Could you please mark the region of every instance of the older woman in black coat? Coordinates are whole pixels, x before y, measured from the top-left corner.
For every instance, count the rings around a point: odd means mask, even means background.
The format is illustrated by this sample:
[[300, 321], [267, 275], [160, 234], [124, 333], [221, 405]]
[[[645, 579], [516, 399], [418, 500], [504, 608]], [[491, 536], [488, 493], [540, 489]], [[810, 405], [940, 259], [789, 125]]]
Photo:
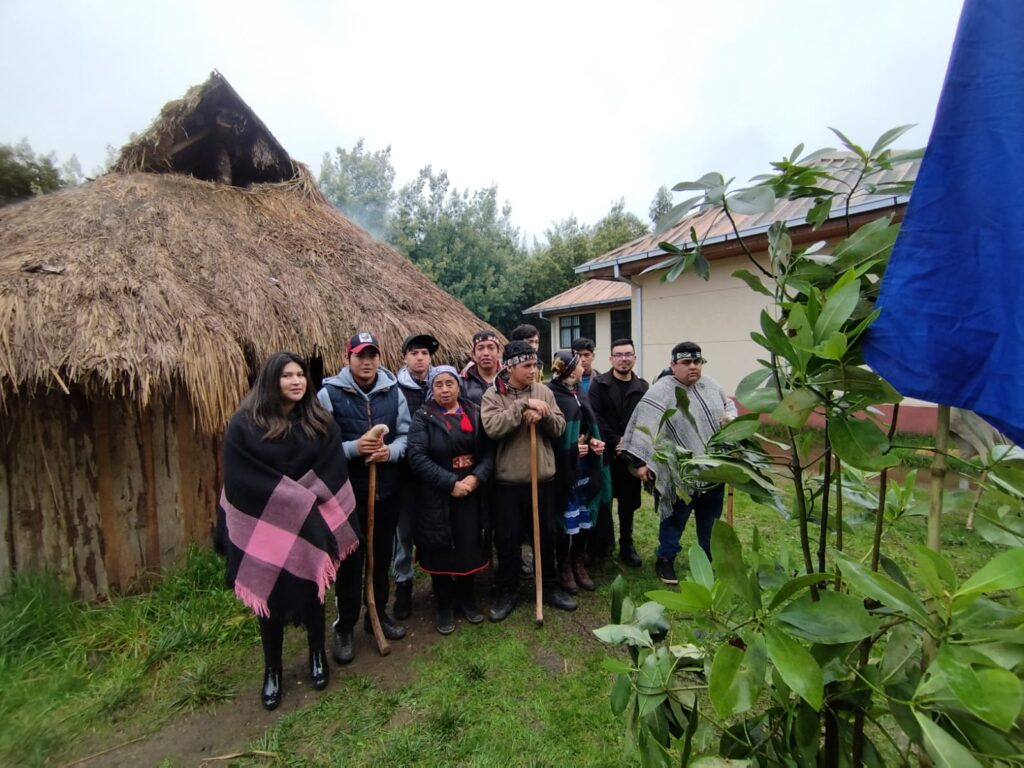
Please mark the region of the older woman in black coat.
[[430, 397], [414, 416], [408, 437], [407, 461], [417, 480], [414, 534], [417, 564], [431, 575], [434, 593], [438, 603], [437, 630], [444, 635], [454, 631], [456, 609], [470, 622], [478, 623], [484, 619], [473, 596], [473, 574], [488, 567], [490, 559], [486, 544], [487, 512], [482, 502], [481, 486], [491, 479], [494, 463], [494, 448], [480, 425], [478, 406], [460, 396], [458, 372], [452, 366], [438, 366], [432, 370], [429, 383]]

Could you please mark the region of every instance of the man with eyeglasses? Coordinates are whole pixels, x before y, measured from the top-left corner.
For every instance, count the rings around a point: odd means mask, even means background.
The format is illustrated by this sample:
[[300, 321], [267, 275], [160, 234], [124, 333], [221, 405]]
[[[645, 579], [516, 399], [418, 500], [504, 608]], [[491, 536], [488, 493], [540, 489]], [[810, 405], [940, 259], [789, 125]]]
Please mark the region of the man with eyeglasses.
[[[638, 478], [644, 482], [653, 482], [656, 492], [656, 506], [660, 515], [659, 540], [655, 570], [657, 576], [666, 584], [678, 584], [673, 562], [681, 549], [680, 539], [691, 512], [696, 520], [698, 543], [710, 559], [711, 532], [714, 522], [721, 516], [724, 492], [722, 484], [700, 484], [686, 489], [692, 495], [688, 501], [678, 497], [672, 484], [669, 465], [657, 458], [654, 443], [659, 431], [695, 456], [704, 455], [709, 438], [723, 425], [737, 416], [736, 406], [717, 382], [703, 374], [704, 360], [700, 346], [692, 342], [683, 342], [672, 348], [670, 366], [671, 374], [656, 381], [637, 405], [623, 436], [620, 450], [632, 459]], [[682, 387], [688, 395], [690, 420], [677, 411], [667, 421], [662, 431], [662, 418], [665, 413], [676, 408], [676, 391]]]
[[[606, 444], [604, 459], [609, 465], [612, 482], [612, 495], [617, 501], [619, 525], [619, 560], [630, 567], [640, 567], [642, 563], [633, 543], [633, 515], [641, 504], [641, 482], [630, 470], [629, 461], [617, 454], [617, 449], [633, 412], [648, 389], [648, 383], [633, 372], [636, 359], [634, 343], [631, 339], [621, 338], [612, 342], [610, 359], [611, 371], [594, 375], [588, 393], [591, 407], [595, 414], [600, 432]], [[609, 507], [609, 514], [599, 513], [591, 540], [591, 552], [601, 556], [610, 555], [614, 538], [614, 529]]]

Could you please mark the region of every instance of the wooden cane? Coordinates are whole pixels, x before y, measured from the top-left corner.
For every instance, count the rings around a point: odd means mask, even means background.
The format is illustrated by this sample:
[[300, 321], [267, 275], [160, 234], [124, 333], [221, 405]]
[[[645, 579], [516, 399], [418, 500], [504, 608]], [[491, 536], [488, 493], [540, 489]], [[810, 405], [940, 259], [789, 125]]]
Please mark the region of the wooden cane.
[[543, 626], [543, 596], [540, 534], [538, 475], [538, 452], [536, 430], [536, 423], [530, 423], [530, 461], [533, 531], [534, 568], [535, 588], [535, 611], [536, 623], [538, 627]]
[[372, 629], [380, 655], [385, 656], [391, 652], [391, 647], [384, 636], [376, 606], [373, 574], [374, 570], [374, 520], [376, 485], [376, 463], [370, 462], [369, 467], [369, 489], [367, 505], [367, 536], [366, 579], [366, 600]]
[[734, 504], [734, 489], [730, 484], [727, 488], [727, 522], [730, 527], [734, 527], [734, 512], [733, 508]]

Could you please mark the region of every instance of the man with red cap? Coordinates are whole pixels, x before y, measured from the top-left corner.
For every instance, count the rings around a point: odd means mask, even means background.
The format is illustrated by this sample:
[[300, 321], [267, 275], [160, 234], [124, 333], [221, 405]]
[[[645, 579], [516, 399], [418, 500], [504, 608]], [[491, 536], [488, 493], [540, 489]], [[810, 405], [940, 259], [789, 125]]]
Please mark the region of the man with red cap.
[[[380, 344], [376, 336], [365, 331], [352, 336], [347, 345], [348, 363], [338, 375], [326, 378], [317, 399], [331, 413], [341, 429], [345, 456], [349, 461], [349, 476], [356, 499], [358, 518], [363, 531], [367, 529], [369, 481], [369, 464], [377, 464], [375, 511], [373, 588], [382, 630], [388, 640], [401, 640], [407, 631], [386, 614], [394, 540], [400, 505], [399, 488], [399, 468], [404, 456], [411, 417], [396, 376], [381, 366]], [[334, 659], [340, 664], [347, 664], [354, 659], [353, 628], [358, 618], [363, 597], [364, 545], [342, 563], [338, 571], [336, 586], [337, 619], [335, 623]], [[379, 437], [369, 431], [380, 423], [389, 429]], [[366, 632], [372, 631], [368, 613], [363, 621]]]

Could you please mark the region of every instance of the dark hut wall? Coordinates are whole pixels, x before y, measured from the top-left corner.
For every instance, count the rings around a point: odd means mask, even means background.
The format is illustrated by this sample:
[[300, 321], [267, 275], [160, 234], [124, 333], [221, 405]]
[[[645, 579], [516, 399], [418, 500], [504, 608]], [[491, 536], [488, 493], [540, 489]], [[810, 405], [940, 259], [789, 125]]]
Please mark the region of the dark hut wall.
[[91, 600], [132, 586], [145, 571], [156, 571], [177, 562], [191, 541], [207, 541], [211, 529], [219, 484], [220, 458], [215, 439], [199, 435], [194, 424], [193, 408], [179, 389], [141, 409], [130, 400], [88, 396], [74, 387], [68, 396], [59, 391], [11, 398], [5, 415], [0, 456], [0, 539], [5, 543], [0, 558], [0, 583], [8, 583], [11, 573], [47, 569], [57, 572], [79, 596]]

